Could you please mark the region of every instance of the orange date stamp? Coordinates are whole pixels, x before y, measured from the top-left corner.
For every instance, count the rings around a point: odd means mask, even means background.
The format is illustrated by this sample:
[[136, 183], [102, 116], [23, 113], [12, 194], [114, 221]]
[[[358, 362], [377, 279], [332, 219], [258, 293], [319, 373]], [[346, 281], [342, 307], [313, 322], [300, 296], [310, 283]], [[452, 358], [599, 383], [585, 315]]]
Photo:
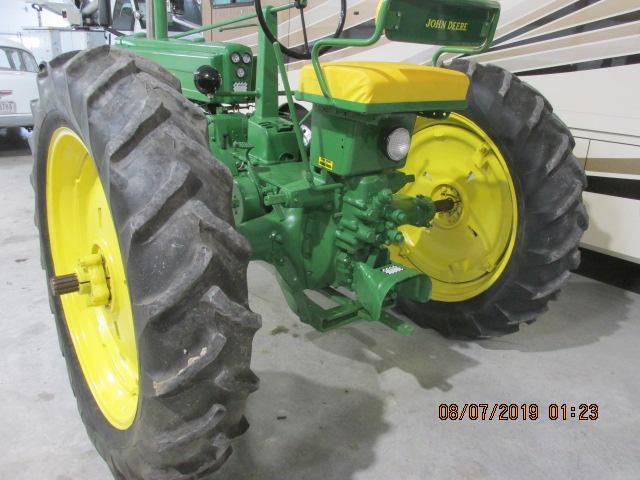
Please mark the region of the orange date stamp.
[[451, 420], [460, 421], [464, 420], [477, 421], [536, 421], [546, 419], [554, 421], [566, 421], [570, 420], [585, 421], [596, 421], [599, 417], [599, 404], [591, 403], [568, 404], [564, 403], [553, 403], [542, 407], [536, 403], [466, 403], [462, 404], [452, 403], [443, 403], [438, 406], [438, 418], [443, 421]]

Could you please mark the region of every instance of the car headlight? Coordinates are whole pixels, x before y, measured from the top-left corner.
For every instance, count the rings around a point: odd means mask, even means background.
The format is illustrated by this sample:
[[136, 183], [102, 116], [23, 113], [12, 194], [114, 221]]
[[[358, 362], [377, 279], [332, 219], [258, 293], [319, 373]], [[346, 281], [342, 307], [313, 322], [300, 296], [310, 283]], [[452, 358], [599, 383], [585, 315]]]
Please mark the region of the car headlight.
[[235, 52], [231, 54], [230, 58], [232, 62], [232, 63], [236, 64], [240, 62], [241, 61], [241, 57], [239, 53]]
[[243, 78], [245, 77], [246, 73], [245, 69], [241, 67], [240, 67], [236, 69], [236, 73], [237, 77], [242, 79]]
[[388, 135], [386, 139], [386, 154], [392, 161], [399, 162], [405, 159], [409, 152], [411, 141], [410, 131], [405, 128], [397, 128]]
[[252, 62], [252, 55], [248, 53], [244, 53], [242, 56], [242, 59], [243, 63], [248, 65], [249, 64]]

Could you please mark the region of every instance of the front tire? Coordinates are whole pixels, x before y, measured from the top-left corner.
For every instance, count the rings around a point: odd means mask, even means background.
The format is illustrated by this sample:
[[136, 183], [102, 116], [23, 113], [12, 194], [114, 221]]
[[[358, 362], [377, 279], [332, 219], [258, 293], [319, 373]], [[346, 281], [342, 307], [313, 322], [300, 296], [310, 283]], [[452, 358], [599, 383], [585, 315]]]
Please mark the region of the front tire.
[[[455, 60], [450, 68], [466, 73], [470, 77], [469, 107], [457, 117], [465, 130], [477, 128], [497, 150], [494, 155], [502, 157], [514, 202], [510, 206], [508, 201], [487, 202], [476, 216], [488, 218], [498, 209], [498, 217], [514, 217], [511, 242], [504, 241], [500, 251], [486, 267], [486, 280], [481, 275], [464, 277], [465, 269], [473, 267], [473, 261], [461, 260], [454, 262], [456, 255], [464, 257], [467, 252], [451, 252], [449, 276], [439, 283], [439, 292], [434, 278], [434, 301], [423, 304], [404, 299], [399, 300], [399, 309], [420, 326], [435, 329], [447, 336], [486, 338], [516, 332], [521, 324], [532, 322], [546, 311], [548, 302], [555, 298], [573, 270], [578, 267], [580, 256], [578, 248], [581, 236], [589, 224], [581, 193], [586, 185], [586, 178], [572, 153], [575, 143], [568, 129], [553, 112], [551, 106], [541, 94], [510, 73], [496, 66], [479, 64], [465, 60]], [[424, 128], [415, 132], [408, 165], [412, 162], [411, 155], [420, 155], [413, 146], [435, 131]], [[467, 181], [472, 181], [481, 166], [470, 157]], [[450, 246], [463, 243], [441, 231], [440, 237]], [[473, 190], [467, 197], [468, 208], [476, 208], [477, 196]], [[453, 156], [446, 159], [452, 168], [463, 159]], [[425, 256], [437, 262], [440, 258], [432, 251], [424, 251]], [[434, 158], [424, 157], [412, 161], [426, 162], [425, 172]], [[433, 268], [427, 267], [424, 272], [433, 276]], [[405, 263], [415, 268], [415, 263], [405, 259]], [[429, 121], [427, 127], [432, 126], [438, 121]], [[476, 234], [477, 227], [470, 228], [471, 233]], [[436, 177], [431, 184], [439, 185]], [[438, 231], [438, 218], [434, 230]]]
[[[109, 305], [90, 308], [82, 322], [74, 322], [73, 294], [50, 298], [72, 386], [88, 435], [118, 480], [180, 480], [209, 478], [231, 454], [230, 439], [244, 432], [248, 426], [243, 414], [247, 395], [257, 388], [258, 380], [250, 369], [252, 337], [260, 325], [260, 317], [248, 309], [246, 271], [249, 258], [249, 243], [235, 231], [230, 206], [232, 182], [228, 169], [212, 158], [207, 147], [205, 116], [181, 95], [179, 81], [152, 62], [128, 52], [106, 46], [78, 53], [68, 53], [53, 60], [38, 76], [40, 94], [34, 134], [34, 163], [33, 181], [36, 192], [36, 221], [40, 230], [43, 264], [48, 277], [69, 273], [70, 259], [96, 252], [103, 244], [120, 254], [124, 278], [117, 278], [118, 264], [105, 260], [111, 293]], [[101, 360], [100, 344], [107, 345], [136, 367], [136, 402], [119, 418], [117, 401], [96, 387], [119, 375], [118, 369]], [[81, 215], [88, 203], [103, 195], [97, 216], [100, 229], [111, 222], [117, 235], [115, 241], [96, 240], [93, 247], [82, 240], [91, 223]], [[118, 351], [126, 336], [120, 324], [111, 329], [108, 312], [116, 300], [122, 305], [128, 289], [132, 314], [131, 345]], [[98, 197], [83, 195], [83, 174], [77, 174], [75, 168], [98, 176], [90, 188]], [[107, 331], [91, 352], [83, 348], [81, 338]], [[90, 325], [97, 320], [108, 328], [91, 330]]]

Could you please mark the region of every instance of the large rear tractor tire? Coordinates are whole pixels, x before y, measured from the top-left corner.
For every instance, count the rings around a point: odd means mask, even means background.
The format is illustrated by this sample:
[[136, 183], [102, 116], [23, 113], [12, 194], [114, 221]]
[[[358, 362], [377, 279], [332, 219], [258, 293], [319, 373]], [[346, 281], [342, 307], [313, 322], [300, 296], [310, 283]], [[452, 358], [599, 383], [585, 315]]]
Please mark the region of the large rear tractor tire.
[[62, 350], [82, 418], [90, 438], [118, 480], [208, 480], [231, 454], [230, 440], [248, 428], [243, 413], [247, 395], [258, 387], [258, 380], [250, 369], [252, 337], [260, 325], [260, 317], [248, 310], [246, 270], [250, 255], [248, 242], [235, 231], [231, 209], [232, 178], [226, 168], [210, 156], [207, 146], [206, 121], [202, 112], [181, 95], [179, 81], [157, 65], [131, 53], [106, 46], [78, 53], [69, 53], [52, 60], [38, 75], [40, 98], [36, 108], [33, 182], [36, 193], [36, 221], [40, 231], [43, 265], [49, 278], [56, 277], [50, 298]]
[[516, 332], [521, 324], [532, 322], [546, 311], [548, 302], [555, 297], [579, 262], [579, 241], [589, 222], [581, 197], [587, 180], [572, 153], [574, 141], [569, 131], [540, 93], [510, 73], [496, 66], [456, 60], [450, 68], [466, 73], [470, 79], [467, 110], [442, 119], [420, 119], [415, 130], [405, 172], [416, 175], [416, 181], [404, 188], [404, 193], [454, 199], [457, 208], [449, 212], [438, 214], [431, 229], [404, 227], [405, 243], [391, 252], [395, 260], [427, 273], [433, 279], [433, 300], [423, 304], [400, 298], [399, 309], [420, 326], [433, 328], [448, 336], [484, 338]]

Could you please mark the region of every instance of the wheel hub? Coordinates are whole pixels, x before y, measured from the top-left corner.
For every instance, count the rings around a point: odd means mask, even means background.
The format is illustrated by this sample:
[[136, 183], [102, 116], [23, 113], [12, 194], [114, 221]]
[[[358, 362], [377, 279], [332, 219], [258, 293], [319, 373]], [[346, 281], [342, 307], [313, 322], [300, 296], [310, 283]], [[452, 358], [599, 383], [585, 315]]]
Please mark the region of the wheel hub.
[[437, 200], [443, 200], [448, 199], [453, 201], [454, 207], [447, 211], [439, 212], [433, 222], [442, 228], [452, 228], [460, 221], [463, 211], [463, 205], [461, 196], [454, 186], [445, 184], [437, 187], [434, 191], [432, 199]]
[[105, 267], [104, 258], [101, 254], [97, 253], [80, 258], [75, 273], [53, 277], [50, 282], [53, 293], [58, 296], [76, 292], [87, 296], [87, 304], [90, 306], [103, 306], [109, 303], [111, 294], [108, 284], [108, 276]]
[[415, 176], [415, 181], [405, 186], [400, 192], [413, 196], [424, 195], [437, 201], [447, 199], [453, 201], [453, 208], [438, 213], [431, 228], [420, 228], [407, 225], [400, 227], [405, 241], [399, 246], [390, 246], [390, 253], [393, 260], [429, 275], [433, 282], [433, 299], [438, 301], [459, 302], [475, 297], [486, 290], [500, 277], [506, 266], [515, 243], [517, 220], [517, 204], [514, 185], [505, 159], [499, 149], [486, 132], [469, 119], [458, 114], [452, 114], [446, 119], [422, 119], [418, 122], [404, 172]]

